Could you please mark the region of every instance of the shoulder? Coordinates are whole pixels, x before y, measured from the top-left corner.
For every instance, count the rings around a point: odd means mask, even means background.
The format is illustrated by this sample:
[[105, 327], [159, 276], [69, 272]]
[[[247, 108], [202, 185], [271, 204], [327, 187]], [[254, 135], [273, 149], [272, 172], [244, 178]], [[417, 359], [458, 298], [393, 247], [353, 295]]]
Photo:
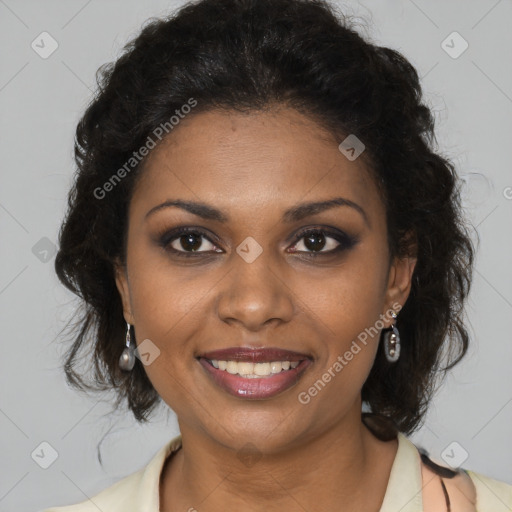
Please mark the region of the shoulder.
[[477, 499], [477, 508], [478, 512], [508, 512], [512, 511], [512, 485], [499, 480], [494, 479], [479, 473], [467, 469], [467, 473], [471, 479], [476, 489]]
[[491, 478], [476, 472], [460, 468], [456, 471], [433, 462], [424, 452], [421, 456], [421, 468], [423, 491], [423, 504], [425, 512], [449, 510], [456, 512], [512, 512], [512, 485]]
[[124, 478], [90, 498], [86, 500], [72, 505], [55, 507], [43, 510], [42, 512], [98, 512], [98, 510], [121, 511], [130, 511], [137, 491], [140, 487], [140, 483], [145, 469], [143, 469]]
[[466, 472], [462, 471], [455, 472], [448, 468], [435, 464], [422, 455], [421, 470], [423, 490], [423, 504], [425, 512], [451, 510], [455, 512], [459, 511], [476, 512], [477, 498], [477, 491], [470, 478]]
[[166, 458], [181, 446], [181, 435], [178, 435], [164, 445], [153, 457], [147, 465], [138, 471], [127, 476], [88, 499], [72, 505], [47, 508], [40, 512], [96, 512], [100, 511], [117, 512], [139, 512], [143, 510], [150, 512], [157, 512], [159, 499], [159, 482], [162, 469]]

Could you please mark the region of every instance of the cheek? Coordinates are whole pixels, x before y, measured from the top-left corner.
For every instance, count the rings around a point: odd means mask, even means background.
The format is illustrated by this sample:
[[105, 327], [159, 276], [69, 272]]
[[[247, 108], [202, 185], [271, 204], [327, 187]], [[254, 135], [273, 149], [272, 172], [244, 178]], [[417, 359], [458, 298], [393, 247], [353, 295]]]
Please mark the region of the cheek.
[[158, 266], [146, 264], [138, 268], [134, 268], [134, 275], [138, 276], [132, 287], [132, 301], [136, 325], [135, 332], [138, 345], [148, 339], [156, 348], [158, 355], [149, 365], [145, 365], [144, 369], [153, 386], [165, 403], [175, 411], [180, 411], [182, 416], [188, 414], [187, 402], [192, 401], [193, 379], [193, 367], [196, 362], [190, 350], [194, 332], [200, 324], [198, 316], [198, 299], [193, 292], [197, 287], [190, 284], [181, 286], [175, 275]]
[[165, 346], [181, 339], [178, 333], [181, 327], [197, 314], [197, 310], [200, 304], [202, 293], [202, 287], [197, 285], [191, 277], [191, 269], [174, 265], [156, 248], [135, 244], [131, 249], [129, 263], [130, 287], [133, 310], [137, 329], [142, 337], [152, 339], [157, 344]]
[[190, 272], [185, 280], [185, 273], [178, 268], [172, 268], [161, 259], [151, 261], [151, 257], [138, 257], [136, 252], [129, 266], [131, 299], [133, 309], [137, 345], [148, 339], [158, 348], [159, 356], [149, 365], [145, 366], [146, 373], [159, 392], [158, 383], [166, 381], [168, 389], [178, 372], [185, 375], [195, 362], [190, 351], [190, 341], [195, 331], [201, 324], [201, 287], [190, 280]]
[[385, 258], [380, 259], [375, 256], [376, 252], [361, 247], [357, 252], [351, 255], [343, 264], [320, 277], [312, 278], [295, 284], [299, 289], [298, 295], [309, 298], [305, 302], [308, 309], [315, 313], [318, 324], [324, 327], [326, 333], [332, 338], [338, 340], [341, 350], [348, 343], [366, 329], [375, 325], [384, 309], [386, 269], [385, 264]]
[[375, 257], [377, 247], [370, 247], [368, 243], [366, 247], [362, 247], [327, 277], [319, 280], [312, 279], [296, 284], [300, 289], [297, 294], [306, 298], [304, 312], [309, 315], [318, 329], [319, 357], [319, 364], [313, 380], [322, 379], [335, 383], [328, 386], [335, 389], [338, 385], [356, 391], [361, 388], [372, 366], [380, 339], [380, 332], [383, 327], [382, 315], [386, 307], [384, 303], [385, 293], [386, 261]]
[[296, 394], [301, 404], [309, 403], [308, 407], [317, 415], [334, 420], [342, 410], [347, 412], [360, 395], [361, 389], [371, 370], [379, 343], [382, 325], [379, 321], [382, 303], [379, 299], [379, 291], [368, 273], [361, 275], [352, 274], [350, 278], [344, 279], [340, 275], [340, 283], [329, 288], [329, 296], [322, 297], [321, 301], [312, 300], [310, 306], [315, 309], [316, 323], [322, 330], [316, 341], [319, 345], [317, 365], [315, 371], [301, 385]]

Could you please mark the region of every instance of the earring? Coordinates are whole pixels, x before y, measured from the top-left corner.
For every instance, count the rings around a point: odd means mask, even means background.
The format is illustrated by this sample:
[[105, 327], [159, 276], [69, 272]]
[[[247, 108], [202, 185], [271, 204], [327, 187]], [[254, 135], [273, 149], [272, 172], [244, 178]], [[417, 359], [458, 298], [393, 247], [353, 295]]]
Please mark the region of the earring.
[[135, 362], [135, 346], [131, 342], [130, 329], [130, 325], [131, 324], [127, 323], [126, 342], [126, 346], [123, 351], [119, 359], [119, 366], [121, 370], [126, 371], [130, 371], [133, 369]]
[[[388, 362], [392, 363], [396, 362], [399, 358], [400, 354], [400, 340], [399, 331], [394, 323], [383, 335], [384, 350], [386, 358]], [[394, 319], [398, 318], [397, 317], [396, 313], [392, 310], [391, 314]]]

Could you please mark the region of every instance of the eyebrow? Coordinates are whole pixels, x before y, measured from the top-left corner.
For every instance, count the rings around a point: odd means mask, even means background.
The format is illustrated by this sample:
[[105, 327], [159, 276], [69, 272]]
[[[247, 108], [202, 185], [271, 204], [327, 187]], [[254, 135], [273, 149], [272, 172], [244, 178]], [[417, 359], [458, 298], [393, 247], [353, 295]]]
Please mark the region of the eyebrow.
[[[335, 207], [346, 206], [356, 210], [363, 218], [369, 228], [371, 226], [367, 215], [364, 209], [356, 203], [348, 199], [341, 197], [337, 197], [328, 200], [313, 202], [307, 202], [292, 207], [283, 213], [282, 220], [288, 223], [299, 221], [305, 218], [322, 212]], [[145, 218], [146, 219], [158, 211], [171, 207], [177, 207], [202, 218], [208, 220], [212, 220], [224, 223], [229, 221], [230, 218], [214, 207], [205, 203], [186, 200], [166, 200], [166, 201], [152, 208], [146, 213]]]

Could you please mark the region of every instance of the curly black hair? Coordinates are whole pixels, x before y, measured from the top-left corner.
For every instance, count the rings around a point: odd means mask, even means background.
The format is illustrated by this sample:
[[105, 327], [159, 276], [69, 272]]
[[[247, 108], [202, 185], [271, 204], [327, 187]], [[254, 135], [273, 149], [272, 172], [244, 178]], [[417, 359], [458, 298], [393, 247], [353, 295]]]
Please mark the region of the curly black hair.
[[[118, 367], [126, 327], [114, 272], [115, 261], [125, 262], [128, 205], [146, 160], [137, 153], [150, 139], [155, 145], [166, 138], [153, 137], [163, 125], [172, 136], [169, 119], [193, 100], [195, 106], [188, 115], [215, 109], [252, 113], [280, 105], [296, 109], [342, 139], [353, 133], [367, 146], [363, 155], [379, 189], [385, 206], [390, 256], [411, 256], [415, 240], [417, 258], [410, 294], [396, 322], [403, 342], [399, 362], [390, 365], [380, 348], [362, 391], [362, 400], [373, 413], [387, 417], [406, 435], [418, 429], [441, 376], [461, 360], [468, 348], [469, 338], [463, 319], [463, 306], [469, 292], [475, 249], [462, 211], [460, 181], [450, 160], [435, 150], [434, 116], [424, 101], [417, 71], [399, 51], [373, 44], [358, 33], [353, 18], [323, 0], [202, 0], [188, 3], [167, 18], [150, 19], [117, 60], [100, 67], [97, 73], [98, 90], [76, 128], [75, 158], [78, 169], [68, 199], [68, 211], [59, 233], [59, 248], [54, 267], [61, 282], [81, 299], [64, 368], [68, 383], [79, 390], [115, 390], [118, 407], [125, 399], [138, 422], [145, 422], [160, 399], [138, 359], [132, 372], [124, 373]], [[93, 351], [94, 375], [88, 383], [76, 366], [79, 352], [86, 347]], [[102, 199], [108, 188], [108, 200]]]

